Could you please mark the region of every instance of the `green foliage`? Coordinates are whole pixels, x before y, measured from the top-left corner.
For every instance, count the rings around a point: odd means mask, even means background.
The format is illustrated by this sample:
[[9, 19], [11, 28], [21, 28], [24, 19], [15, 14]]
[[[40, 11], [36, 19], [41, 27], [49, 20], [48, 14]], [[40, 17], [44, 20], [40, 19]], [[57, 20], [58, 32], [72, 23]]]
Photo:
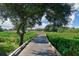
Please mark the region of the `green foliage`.
[[75, 56], [79, 55], [79, 33], [67, 33], [69, 32], [65, 33], [64, 32], [62, 33], [52, 32], [48, 32], [46, 33], [49, 40], [52, 44], [53, 45], [54, 45], [57, 50], [63, 55], [70, 56]]
[[54, 26], [51, 24], [50, 24], [46, 26], [44, 30], [50, 32], [64, 32], [68, 30], [69, 28], [68, 27], [64, 27], [60, 26], [62, 27]]
[[[15, 33], [17, 32], [0, 32], [0, 55], [8, 55], [15, 50], [15, 49], [19, 47], [19, 38], [17, 34]], [[37, 34], [34, 32], [26, 32], [26, 33], [24, 37], [24, 42], [29, 40], [31, 38]]]
[[72, 33], [70, 32], [74, 33], [78, 33], [79, 31], [79, 29], [77, 28], [71, 28], [67, 30], [64, 32]]
[[36, 36], [36, 32], [26, 32], [25, 36], [24, 37], [24, 42], [29, 40], [31, 38], [35, 36]]
[[36, 29], [34, 30], [36, 31], [43, 31], [45, 29], [38, 28]]
[[3, 30], [0, 25], [0, 32], [4, 31]]
[[51, 6], [49, 10], [47, 12], [47, 18], [49, 22], [53, 24], [53, 26], [57, 26], [57, 27], [68, 24], [69, 20], [70, 22], [69, 15], [71, 15], [72, 12], [72, 8], [73, 4], [51, 4], [53, 5], [49, 5]]
[[58, 3], [60, 4], [54, 3], [56, 4], [34, 4], [30, 3], [32, 4], [26, 3], [27, 4], [23, 3], [25, 4], [20, 3], [16, 4], [16, 3], [9, 4], [11, 3], [7, 4], [8, 3], [4, 4], [0, 4], [0, 19], [1, 17], [4, 22], [8, 17], [13, 23], [14, 26], [15, 24], [15, 29], [16, 29], [18, 34], [20, 38], [20, 44], [18, 45], [22, 45], [23, 43], [23, 39], [25, 32], [25, 31], [27, 27], [31, 27], [32, 29], [33, 25], [34, 27], [36, 23], [37, 24], [41, 25], [41, 20], [42, 16], [46, 14], [46, 18], [47, 18], [49, 22], [52, 22], [54, 27], [53, 30], [56, 31], [57, 31], [57, 27], [59, 26], [66, 25], [67, 24], [69, 19], [69, 15], [71, 14], [72, 10], [71, 6], [72, 8], [72, 4], [62, 3], [64, 4]]
[[48, 32], [53, 31], [53, 25], [47, 25], [44, 30], [46, 31], [50, 31]]
[[[0, 16], [5, 19], [6, 18], [10, 18], [13, 23], [15, 26], [15, 27], [20, 25], [16, 22], [18, 22], [28, 25], [26, 26], [29, 27], [27, 26], [32, 27], [37, 23], [40, 24], [41, 22], [40, 21], [42, 20], [40, 20], [43, 15], [46, 14], [46, 17], [48, 21], [53, 23], [55, 27], [56, 26], [60, 26], [65, 25], [69, 22], [69, 14], [70, 16], [73, 10], [72, 9], [73, 4], [62, 3], [48, 4], [41, 4], [43, 3], [39, 4], [27, 4], [29, 3], [24, 4], [20, 3], [18, 4], [12, 3], [14, 4], [0, 4], [1, 10], [0, 8], [1, 15]], [[23, 27], [22, 24], [21, 26]], [[19, 18], [19, 21], [18, 20]]]
[[18, 43], [16, 43], [17, 35], [15, 32], [0, 32], [0, 55], [7, 55], [11, 52], [15, 50], [18, 46]]
[[65, 32], [70, 28], [66, 27], [59, 27], [57, 31], [58, 32]]

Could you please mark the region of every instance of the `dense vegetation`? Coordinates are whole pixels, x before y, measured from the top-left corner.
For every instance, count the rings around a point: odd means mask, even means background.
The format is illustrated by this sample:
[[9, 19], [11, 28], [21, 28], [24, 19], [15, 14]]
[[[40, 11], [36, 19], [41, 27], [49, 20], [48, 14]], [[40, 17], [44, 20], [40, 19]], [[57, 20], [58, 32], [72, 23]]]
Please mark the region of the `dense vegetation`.
[[35, 4], [30, 3], [32, 4], [26, 3], [24, 4], [20, 3], [18, 4], [14, 3], [10, 4], [12, 3], [8, 4], [7, 3], [3, 4], [1, 2], [0, 7], [0, 18], [3, 23], [8, 19], [11, 21], [14, 26], [14, 29], [16, 29], [18, 35], [20, 40], [19, 46], [23, 44], [24, 34], [25, 34], [25, 30], [29, 27], [31, 28], [35, 26], [36, 24], [41, 25], [42, 22], [41, 21], [42, 18], [45, 14], [45, 17], [48, 21], [49, 23], [53, 23], [53, 27], [55, 30], [53, 31], [56, 31], [57, 26], [59, 29], [60, 26], [67, 25], [70, 19], [69, 17], [72, 13], [72, 12], [76, 11], [74, 10], [75, 8], [72, 9], [72, 8], [74, 4], [62, 3], [49, 4], [49, 3], [45, 4], [41, 3], [39, 4], [35, 3]]
[[[64, 33], [58, 32], [46, 32], [47, 36], [49, 40], [52, 44], [53, 46], [54, 44], [54, 46], [61, 54], [62, 55], [67, 55], [65, 56], [73, 55], [77, 55], [75, 56], [79, 55], [79, 32], [75, 32], [77, 31], [75, 30], [70, 31], [72, 32], [68, 31], [70, 32], [62, 32]], [[76, 30], [78, 31], [78, 29]]]
[[[47, 25], [44, 29], [44, 31], [53, 32], [64, 32], [68, 30], [69, 32], [69, 27], [65, 27], [61, 26], [59, 27], [55, 26], [55, 27], [51, 24]], [[73, 27], [73, 29], [74, 29], [74, 28]], [[71, 30], [71, 29], [70, 28], [70, 30]]]
[[[0, 55], [8, 55], [17, 48], [19, 47], [19, 38], [17, 34], [15, 33], [17, 32], [0, 32]], [[36, 33], [34, 32], [27, 32], [24, 37], [24, 43], [26, 41], [32, 37], [36, 35]], [[32, 33], [32, 34], [31, 35], [31, 33]]]
[[[45, 15], [46, 15], [45, 17], [52, 26], [53, 24], [53, 29], [52, 27], [49, 29], [50, 26], [46, 28], [48, 29], [45, 29], [50, 31], [52, 30], [56, 32], [58, 31], [58, 32], [62, 32], [64, 29], [61, 31], [60, 30], [62, 29], [59, 27], [67, 25], [70, 19], [69, 18], [69, 17], [72, 13], [73, 12], [75, 11], [73, 10], [74, 8], [72, 10], [73, 4], [68, 4], [64, 3], [60, 4], [62, 3], [56, 4], [58, 3], [52, 4], [20, 4], [22, 3], [17, 4], [13, 3], [15, 4], [0, 4], [0, 17], [2, 22], [7, 21], [5, 20], [10, 19], [15, 28], [17, 32], [17, 35], [14, 31], [14, 33], [12, 32], [8, 33], [10, 32], [6, 33], [8, 32], [1, 32], [0, 34], [1, 38], [0, 41], [1, 39], [0, 45], [1, 43], [1, 47], [0, 54], [3, 55], [8, 55], [8, 52], [12, 51], [18, 47], [19, 44], [19, 46], [23, 44], [23, 42], [24, 42], [29, 38], [27, 37], [31, 37], [35, 35], [36, 34], [31, 33], [33, 34], [29, 33], [25, 34], [26, 29], [29, 27], [31, 28], [35, 26], [35, 24], [41, 25], [41, 18]], [[37, 31], [40, 31], [44, 29], [42, 29], [37, 29]]]

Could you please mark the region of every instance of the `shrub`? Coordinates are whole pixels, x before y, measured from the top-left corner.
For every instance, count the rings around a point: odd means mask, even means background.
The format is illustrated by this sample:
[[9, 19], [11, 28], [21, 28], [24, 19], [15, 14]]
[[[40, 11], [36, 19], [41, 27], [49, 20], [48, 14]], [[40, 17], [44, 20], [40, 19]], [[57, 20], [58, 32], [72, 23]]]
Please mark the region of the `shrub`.
[[63, 32], [63, 33], [52, 32], [48, 32], [46, 33], [49, 40], [52, 44], [53, 45], [54, 45], [59, 52], [63, 55], [68, 56], [75, 56], [79, 55], [79, 33], [67, 33]]
[[[19, 47], [19, 39], [18, 35], [14, 32], [0, 32], [0, 55], [8, 55], [15, 50], [15, 49]], [[24, 42], [29, 40], [31, 38], [37, 34], [34, 32], [27, 32], [24, 37]]]

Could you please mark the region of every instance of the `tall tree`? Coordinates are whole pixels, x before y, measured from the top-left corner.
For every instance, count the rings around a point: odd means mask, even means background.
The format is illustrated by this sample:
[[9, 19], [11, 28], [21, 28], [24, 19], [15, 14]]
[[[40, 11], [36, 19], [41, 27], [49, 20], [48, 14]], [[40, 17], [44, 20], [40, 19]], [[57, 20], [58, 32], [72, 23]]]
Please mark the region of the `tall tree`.
[[65, 3], [67, 4], [61, 3], [63, 4], [52, 4], [50, 8], [50, 9], [47, 10], [47, 17], [48, 21], [52, 24], [53, 28], [54, 26], [53, 30], [57, 31], [57, 28], [61, 26], [67, 25], [70, 20], [69, 16], [70, 16], [73, 10], [72, 9], [73, 4], [69, 4]]
[[7, 19], [7, 18], [11, 19], [11, 20], [13, 23], [14, 24], [17, 26], [17, 34], [19, 35], [20, 39], [20, 44], [18, 45], [22, 45], [23, 43], [23, 38], [25, 33], [25, 29], [29, 26], [31, 27], [35, 25], [37, 22], [37, 24], [41, 24], [41, 18], [45, 13], [47, 16], [48, 21], [53, 23], [55, 27], [58, 23], [60, 19], [61, 21], [62, 19], [61, 25], [66, 24], [67, 19], [71, 12], [71, 5], [69, 4], [31, 4], [33, 3], [30, 4], [26, 3], [28, 4], [23, 4], [19, 3], [17, 4], [0, 4], [0, 18], [4, 20], [3, 21]]
[[[23, 43], [23, 39], [25, 32], [25, 28], [29, 25], [34, 26], [35, 22], [36, 23], [40, 24], [40, 19], [43, 15], [44, 9], [43, 7], [43, 10], [41, 4], [1, 4], [1, 10], [0, 8], [1, 14], [1, 18], [5, 20], [8, 18], [12, 20], [12, 22], [15, 22], [13, 23], [18, 25], [17, 28], [17, 34], [19, 35], [20, 39], [20, 44], [18, 45], [22, 45]], [[19, 19], [19, 23], [17, 23], [18, 21]], [[39, 8], [38, 9], [38, 7], [39, 7]]]

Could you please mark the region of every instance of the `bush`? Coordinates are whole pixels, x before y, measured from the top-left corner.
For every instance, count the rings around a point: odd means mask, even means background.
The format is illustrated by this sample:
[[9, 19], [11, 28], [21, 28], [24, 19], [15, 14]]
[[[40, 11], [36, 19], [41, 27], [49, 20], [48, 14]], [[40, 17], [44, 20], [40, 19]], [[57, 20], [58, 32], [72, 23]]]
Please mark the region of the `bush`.
[[[14, 32], [0, 32], [0, 55], [8, 55], [12, 52], [17, 48], [19, 47], [19, 39], [18, 35]], [[24, 37], [24, 42], [27, 41], [31, 38], [36, 35], [36, 32], [27, 32]]]
[[44, 30], [45, 31], [52, 32], [50, 31], [57, 32], [58, 27], [56, 26], [51, 25], [47, 25]]
[[57, 31], [58, 32], [65, 32], [70, 28], [66, 27], [59, 27]]
[[52, 44], [53, 45], [54, 45], [56, 49], [60, 52], [60, 54], [67, 56], [79, 56], [79, 33], [62, 33], [52, 32], [48, 32], [46, 33], [49, 40]]
[[68, 27], [64, 27], [60, 26], [61, 27], [51, 25], [47, 25], [44, 30], [50, 32], [64, 32], [69, 29]]
[[4, 31], [3, 30], [0, 25], [0, 32]]

